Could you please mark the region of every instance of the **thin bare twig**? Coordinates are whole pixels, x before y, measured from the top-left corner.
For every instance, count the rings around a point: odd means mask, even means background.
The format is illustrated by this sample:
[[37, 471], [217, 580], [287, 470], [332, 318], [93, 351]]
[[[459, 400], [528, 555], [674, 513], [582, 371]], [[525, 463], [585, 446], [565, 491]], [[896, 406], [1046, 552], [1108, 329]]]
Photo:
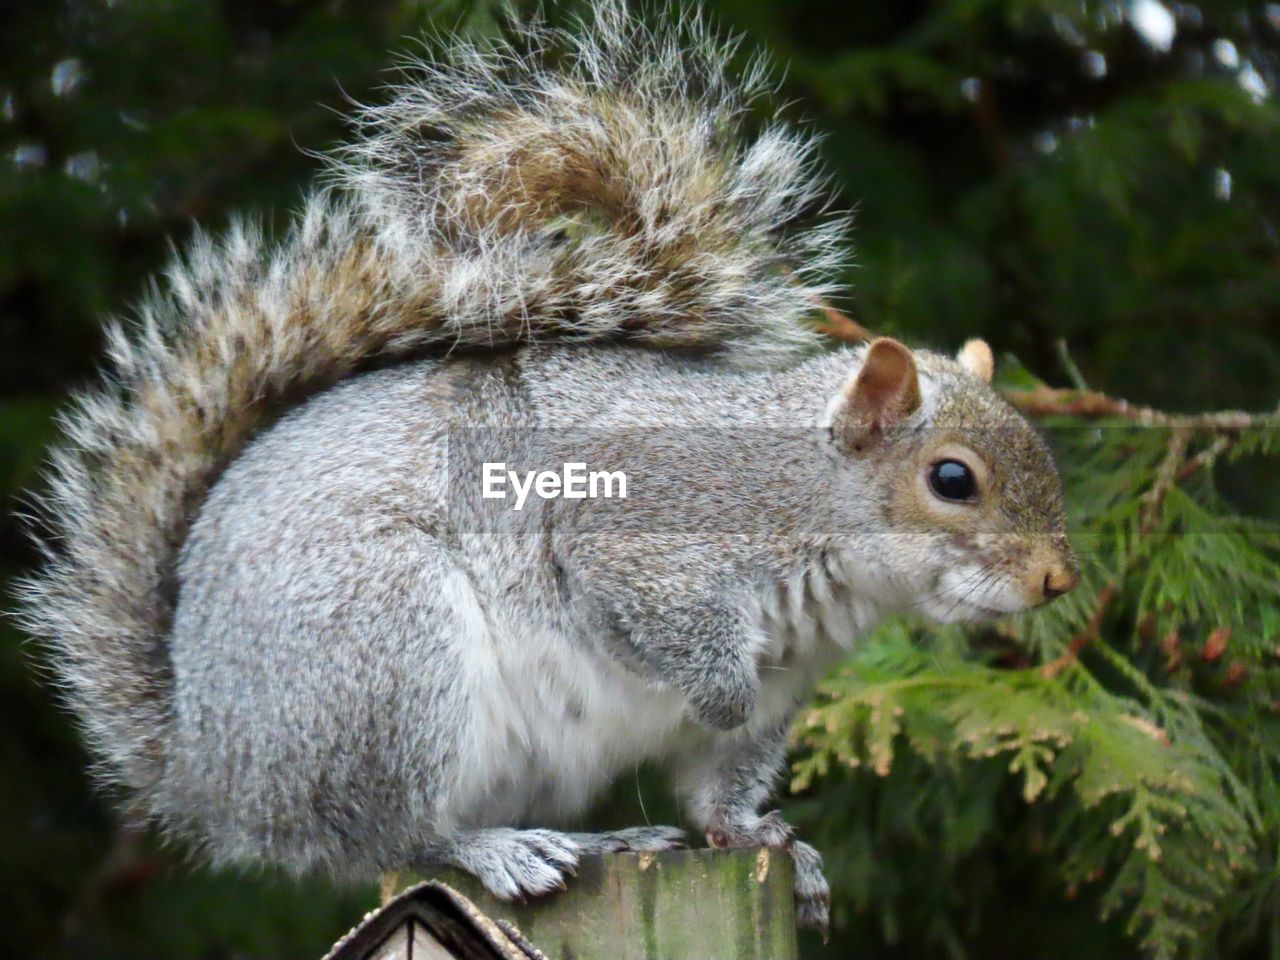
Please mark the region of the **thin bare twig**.
[[842, 312], [820, 301], [818, 307], [823, 316], [822, 320], [817, 323], [817, 328], [820, 333], [840, 341], [850, 343], [860, 343], [872, 339], [873, 334], [860, 324]]
[[1278, 422], [1276, 413], [1252, 414], [1242, 411], [1216, 411], [1197, 414], [1174, 414], [1127, 402], [1094, 390], [1082, 390], [1042, 386], [1026, 390], [1010, 390], [1003, 392], [1007, 400], [1023, 413], [1035, 416], [1065, 415], [1092, 418], [1114, 418], [1127, 420], [1143, 425], [1195, 431], [1237, 431]]
[[1103, 618], [1118, 593], [1118, 586], [1109, 583], [1103, 586], [1098, 593], [1094, 609], [1090, 615], [1084, 628], [1069, 640], [1066, 651], [1056, 659], [1040, 667], [1040, 675], [1048, 680], [1054, 678], [1067, 667], [1078, 660], [1080, 654], [1089, 643], [1098, 638]]

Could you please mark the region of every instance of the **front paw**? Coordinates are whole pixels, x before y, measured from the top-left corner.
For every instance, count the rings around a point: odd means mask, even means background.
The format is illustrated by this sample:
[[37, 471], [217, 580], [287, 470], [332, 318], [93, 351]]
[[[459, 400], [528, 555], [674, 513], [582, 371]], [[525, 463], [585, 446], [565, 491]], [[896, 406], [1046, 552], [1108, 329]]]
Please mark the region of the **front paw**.
[[793, 861], [796, 917], [798, 926], [818, 930], [826, 941], [828, 937], [829, 923], [830, 890], [824, 875], [821, 854], [812, 846], [796, 839], [793, 828], [785, 821], [779, 811], [773, 811], [762, 816], [719, 818], [708, 831], [707, 838], [710, 847], [733, 848], [762, 846], [789, 852]]
[[790, 849], [795, 841], [794, 829], [786, 822], [780, 811], [775, 810], [761, 816], [727, 816], [719, 818], [713, 823], [707, 833], [708, 844], [713, 847], [726, 848], [759, 847], [763, 846], [775, 849]]
[[831, 898], [829, 886], [824, 875], [821, 854], [809, 844], [795, 840], [791, 849], [794, 867], [794, 888], [797, 925], [802, 928], [815, 929], [821, 934], [825, 943], [829, 938], [829, 914]]
[[580, 846], [584, 853], [653, 853], [686, 848], [684, 831], [678, 828], [662, 826], [646, 826], [592, 834], [570, 834], [571, 839]]

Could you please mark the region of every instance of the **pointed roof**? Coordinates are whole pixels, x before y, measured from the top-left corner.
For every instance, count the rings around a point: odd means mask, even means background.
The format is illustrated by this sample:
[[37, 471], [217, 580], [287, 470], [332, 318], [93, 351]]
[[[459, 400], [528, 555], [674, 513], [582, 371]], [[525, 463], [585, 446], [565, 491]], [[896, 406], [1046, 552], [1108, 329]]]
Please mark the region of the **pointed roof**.
[[378, 909], [370, 913], [353, 929], [333, 946], [322, 960], [548, 960], [545, 956], [524, 938], [514, 926], [504, 920], [494, 920], [483, 913], [466, 897], [441, 882], [427, 881], [409, 888]]

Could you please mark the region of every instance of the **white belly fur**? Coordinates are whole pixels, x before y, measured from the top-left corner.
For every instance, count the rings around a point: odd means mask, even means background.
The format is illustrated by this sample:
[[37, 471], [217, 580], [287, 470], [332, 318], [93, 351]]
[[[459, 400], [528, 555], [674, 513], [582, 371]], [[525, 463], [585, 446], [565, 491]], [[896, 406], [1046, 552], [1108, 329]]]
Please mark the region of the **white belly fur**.
[[712, 733], [687, 721], [685, 700], [672, 689], [647, 682], [612, 659], [543, 625], [515, 623], [482, 602], [470, 579], [456, 571], [445, 587], [461, 626], [468, 714], [460, 720], [465, 732], [459, 755], [466, 758], [449, 789], [441, 828], [563, 824], [582, 814], [618, 776], [630, 773], [642, 762], [714, 749], [716, 739], [739, 739], [783, 721], [820, 675], [879, 615], [876, 605], [855, 603], [845, 590], [817, 590], [800, 579], [767, 598], [755, 613], [772, 642], [761, 654], [761, 690], [757, 710], [745, 728], [723, 734]]
[[460, 755], [467, 758], [450, 789], [449, 811], [456, 827], [506, 826], [527, 823], [542, 826], [559, 825], [582, 813], [618, 774], [633, 770], [641, 761], [665, 754], [686, 736], [700, 736], [685, 720], [682, 699], [673, 691], [650, 685], [609, 658], [544, 627], [512, 623], [489, 615], [465, 577], [458, 573], [447, 589], [464, 625], [464, 679], [469, 707]]

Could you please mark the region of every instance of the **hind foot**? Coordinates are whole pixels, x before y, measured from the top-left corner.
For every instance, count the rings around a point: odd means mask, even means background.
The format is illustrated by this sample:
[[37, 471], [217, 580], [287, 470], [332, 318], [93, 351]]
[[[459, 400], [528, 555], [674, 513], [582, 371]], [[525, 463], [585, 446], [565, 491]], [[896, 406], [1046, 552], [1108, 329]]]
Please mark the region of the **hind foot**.
[[430, 861], [453, 865], [475, 876], [489, 893], [501, 899], [518, 900], [565, 888], [565, 877], [574, 875], [583, 849], [570, 835], [549, 830], [493, 828], [462, 833], [434, 846], [429, 855]]
[[646, 826], [599, 833], [577, 833], [568, 835], [581, 849], [583, 853], [635, 852], [640, 853], [652, 853], [685, 848], [684, 831], [677, 828], [664, 826], [652, 827]]

